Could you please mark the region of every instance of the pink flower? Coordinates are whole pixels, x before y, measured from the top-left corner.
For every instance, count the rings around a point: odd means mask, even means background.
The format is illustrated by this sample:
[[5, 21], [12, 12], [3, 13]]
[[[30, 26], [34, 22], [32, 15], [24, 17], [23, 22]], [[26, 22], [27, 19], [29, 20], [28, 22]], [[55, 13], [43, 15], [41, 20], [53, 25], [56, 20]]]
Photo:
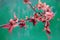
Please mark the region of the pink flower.
[[10, 19], [10, 22], [8, 24], [4, 25], [4, 28], [8, 28], [10, 33], [11, 31], [12, 33], [13, 28], [19, 25], [16, 24], [16, 20]]
[[42, 2], [39, 2], [36, 6], [38, 9], [39, 10], [42, 8], [43, 4]]
[[17, 20], [10, 19], [10, 23], [9, 32], [12, 32], [13, 28], [19, 25], [16, 23]]
[[7, 28], [9, 29], [9, 32], [12, 32], [13, 28], [19, 25], [18, 24], [17, 25], [18, 19], [14, 13], [14, 20], [12, 19], [10, 19], [10, 22], [2, 27]]
[[46, 12], [45, 17], [49, 20], [51, 20], [54, 16], [53, 12]]
[[36, 5], [36, 6], [38, 9], [39, 11], [41, 9], [41, 5], [39, 4]]
[[22, 19], [21, 21], [20, 19], [20, 24], [19, 24], [21, 28], [26, 26], [25, 22], [26, 21]]

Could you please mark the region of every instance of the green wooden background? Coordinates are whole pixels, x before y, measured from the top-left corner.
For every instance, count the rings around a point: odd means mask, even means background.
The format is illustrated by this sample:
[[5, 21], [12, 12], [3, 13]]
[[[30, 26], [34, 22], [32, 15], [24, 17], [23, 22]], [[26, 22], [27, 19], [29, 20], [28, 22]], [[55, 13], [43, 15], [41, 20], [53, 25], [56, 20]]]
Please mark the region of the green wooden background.
[[[46, 32], [43, 31], [44, 26], [42, 22], [38, 22], [38, 23], [35, 27], [31, 24], [33, 23], [26, 22], [27, 26], [27, 30], [24, 30], [24, 28], [21, 29], [20, 27], [17, 27], [13, 29], [12, 33], [10, 33], [9, 34], [8, 29], [2, 28], [0, 28], [0, 40], [47, 40]], [[0, 0], [0, 25], [5, 24], [9, 22], [10, 18], [13, 18], [13, 13], [15, 12], [18, 18], [20, 19], [22, 19], [20, 18], [25, 19], [25, 16], [30, 16], [28, 17], [33, 16], [34, 12], [28, 5], [23, 3], [23, 0]], [[52, 11], [54, 12], [55, 16], [50, 22], [50, 27], [52, 34], [49, 36], [51, 36], [51, 40], [60, 40], [60, 0], [42, 0], [42, 2], [45, 2], [52, 7]], [[33, 6], [38, 3], [38, 0], [31, 0]], [[37, 9], [37, 11], [38, 11], [38, 10]]]

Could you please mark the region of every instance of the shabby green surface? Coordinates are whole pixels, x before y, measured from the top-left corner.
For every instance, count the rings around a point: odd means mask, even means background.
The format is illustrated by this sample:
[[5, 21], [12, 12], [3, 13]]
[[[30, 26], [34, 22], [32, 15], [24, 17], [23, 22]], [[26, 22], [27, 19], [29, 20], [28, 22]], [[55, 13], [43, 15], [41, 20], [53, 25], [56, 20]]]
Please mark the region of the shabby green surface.
[[[31, 25], [33, 24], [28, 22], [26, 23], [27, 25], [27, 30], [24, 30], [24, 28], [21, 29], [19, 26], [13, 29], [12, 33], [10, 33], [9, 34], [8, 29], [2, 28], [0, 28], [0, 40], [48, 40], [47, 35], [46, 37], [46, 32], [43, 31], [44, 26], [42, 22], [37, 22], [39, 23], [35, 26]], [[23, 3], [23, 0], [0, 0], [0, 25], [5, 24], [7, 24], [12, 17], [13, 19], [13, 13], [15, 12], [18, 18], [20, 19], [22, 19], [20, 18], [25, 19], [25, 16], [29, 16], [27, 17], [33, 16], [34, 12], [28, 5]], [[51, 40], [60, 40], [60, 0], [42, 0], [42, 2], [45, 2], [52, 7], [52, 11], [54, 12], [55, 16], [54, 17], [50, 22], [50, 26], [51, 32], [52, 32], [50, 36], [51, 36]], [[36, 6], [34, 5], [38, 3], [38, 0], [31, 0], [32, 4], [32, 6]], [[38, 11], [38, 10], [37, 9], [37, 11]]]

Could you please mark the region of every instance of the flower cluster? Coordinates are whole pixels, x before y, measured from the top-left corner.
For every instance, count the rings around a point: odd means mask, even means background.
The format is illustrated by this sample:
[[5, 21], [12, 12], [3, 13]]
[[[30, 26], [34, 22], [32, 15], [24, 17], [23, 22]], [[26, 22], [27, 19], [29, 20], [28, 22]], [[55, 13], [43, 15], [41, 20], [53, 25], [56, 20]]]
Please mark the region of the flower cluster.
[[[35, 11], [35, 15], [34, 13], [33, 17], [28, 18], [28, 17], [27, 15], [25, 21], [24, 19], [18, 20], [18, 19], [14, 13], [14, 19], [10, 19], [9, 23], [4, 25], [3, 24], [3, 28], [8, 28], [9, 32], [12, 32], [13, 28], [17, 26], [20, 26], [21, 29], [22, 27], [26, 28], [26, 23], [27, 21], [32, 22], [34, 26], [37, 24], [37, 21], [41, 21], [41, 22], [45, 23], [44, 29], [48, 35], [49, 34], [51, 33], [51, 32], [49, 28], [50, 24], [50, 22], [49, 22], [54, 16], [54, 14], [51, 10], [50, 6], [48, 5], [46, 5], [46, 3], [39, 2], [35, 7], [35, 8], [31, 6], [33, 5], [29, 4], [31, 8]], [[38, 12], [37, 13], [35, 9], [38, 8], [38, 10], [42, 10], [41, 9], [45, 12], [42, 13]], [[25, 3], [29, 3], [31, 1], [27, 0], [24, 0]]]

